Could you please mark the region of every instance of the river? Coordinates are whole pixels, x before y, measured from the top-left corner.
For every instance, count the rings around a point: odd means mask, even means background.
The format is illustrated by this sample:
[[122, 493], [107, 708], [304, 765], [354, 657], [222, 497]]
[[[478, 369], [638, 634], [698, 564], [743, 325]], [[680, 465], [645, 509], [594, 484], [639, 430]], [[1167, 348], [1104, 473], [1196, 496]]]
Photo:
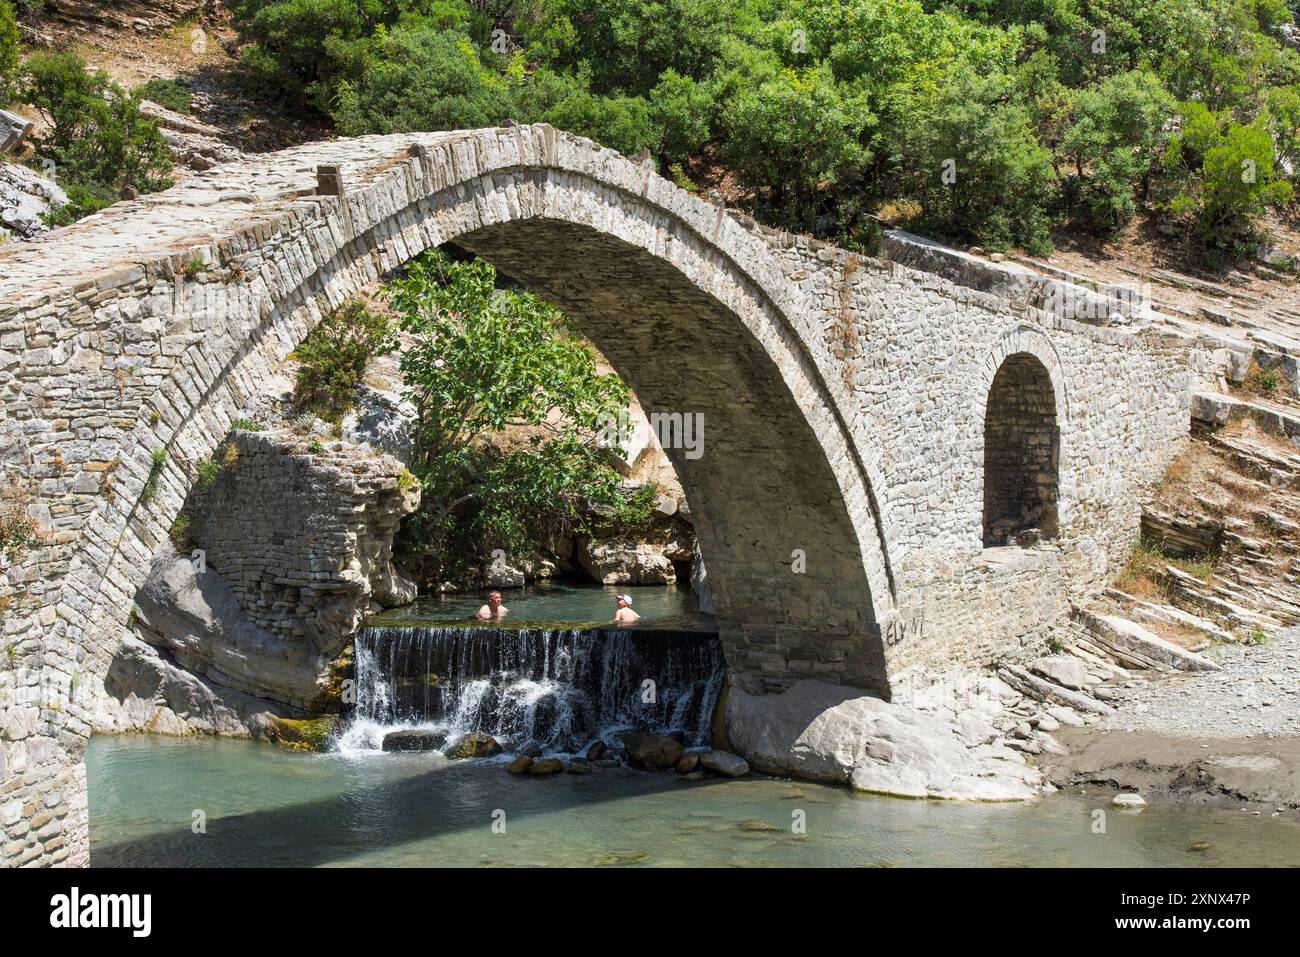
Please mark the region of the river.
[[562, 774], [547, 778], [510, 777], [499, 759], [450, 763], [438, 754], [302, 754], [251, 741], [138, 736], [92, 738], [88, 752], [92, 863], [96, 866], [955, 866], [1287, 866], [1300, 861], [1300, 824], [1221, 808], [1155, 803], [1140, 812], [1114, 810], [1106, 793], [1058, 793], [1030, 803], [997, 805], [903, 800], [856, 795], [842, 788], [758, 777], [685, 782], [674, 772], [650, 773], [607, 767], [585, 776]]

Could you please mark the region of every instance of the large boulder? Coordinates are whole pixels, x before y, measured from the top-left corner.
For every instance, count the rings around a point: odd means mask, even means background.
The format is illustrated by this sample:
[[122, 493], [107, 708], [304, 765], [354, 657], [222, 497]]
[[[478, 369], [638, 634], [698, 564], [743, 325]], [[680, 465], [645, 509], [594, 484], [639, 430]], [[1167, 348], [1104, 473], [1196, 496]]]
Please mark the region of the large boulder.
[[415, 729], [402, 729], [385, 734], [382, 740], [381, 749], [386, 752], [404, 752], [436, 750], [443, 742], [443, 736], [429, 730]]
[[34, 126], [33, 121], [24, 116], [0, 108], [0, 153], [17, 153], [22, 143]]
[[968, 748], [949, 723], [931, 715], [890, 703], [856, 689], [804, 679], [781, 694], [752, 694], [731, 686], [726, 703], [727, 732], [732, 747], [758, 771], [817, 781], [849, 784], [856, 790], [910, 798], [939, 798], [996, 801], [1029, 799], [1037, 795], [1041, 776], [1006, 749]]
[[261, 737], [265, 726], [264, 715], [281, 706], [216, 683], [177, 665], [168, 655], [133, 635], [123, 636], [103, 681], [103, 693], [93, 695], [92, 726], [102, 733], [144, 732], [169, 735], [207, 734], [237, 737]]
[[1035, 660], [1030, 666], [1030, 670], [1059, 685], [1074, 690], [1084, 689], [1087, 685], [1087, 672], [1083, 664], [1079, 659], [1067, 654], [1056, 654]]
[[143, 639], [171, 656], [181, 667], [206, 681], [311, 711], [324, 704], [324, 688], [328, 680], [330, 660], [305, 641], [292, 645], [250, 619], [221, 574], [210, 568], [200, 569], [189, 557], [164, 553], [156, 557], [149, 575], [135, 597], [136, 630]]
[[596, 580], [606, 585], [642, 584], [672, 584], [676, 582], [676, 574], [672, 561], [665, 555], [662, 546], [622, 539], [601, 542], [584, 539], [578, 543], [577, 554], [580, 565]]
[[648, 770], [665, 770], [674, 767], [684, 752], [682, 744], [674, 738], [649, 732], [629, 732], [622, 736], [628, 762], [636, 767]]

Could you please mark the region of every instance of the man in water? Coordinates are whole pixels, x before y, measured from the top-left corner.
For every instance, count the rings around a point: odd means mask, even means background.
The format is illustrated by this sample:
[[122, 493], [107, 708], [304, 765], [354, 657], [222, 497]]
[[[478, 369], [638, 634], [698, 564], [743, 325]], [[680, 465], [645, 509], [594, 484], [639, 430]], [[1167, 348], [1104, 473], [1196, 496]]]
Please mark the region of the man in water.
[[502, 594], [496, 590], [489, 593], [487, 602], [477, 611], [476, 618], [482, 620], [491, 620], [503, 618], [508, 614], [508, 610], [502, 603]]
[[630, 596], [626, 594], [620, 594], [616, 596], [617, 600], [618, 608], [614, 617], [614, 623], [631, 623], [639, 620], [640, 615], [631, 608], [632, 601]]

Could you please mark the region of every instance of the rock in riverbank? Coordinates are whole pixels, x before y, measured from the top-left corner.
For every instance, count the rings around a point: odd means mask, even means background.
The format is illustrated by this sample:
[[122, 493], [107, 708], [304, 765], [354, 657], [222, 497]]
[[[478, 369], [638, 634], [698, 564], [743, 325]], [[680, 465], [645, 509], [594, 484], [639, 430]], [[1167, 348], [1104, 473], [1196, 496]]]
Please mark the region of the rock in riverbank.
[[1042, 776], [1014, 752], [998, 746], [967, 747], [950, 721], [894, 704], [850, 688], [807, 679], [796, 683], [782, 694], [754, 695], [732, 686], [726, 702], [729, 742], [756, 770], [818, 781], [850, 784], [857, 790], [903, 797], [998, 801], [1030, 799], [1038, 794]]
[[623, 735], [623, 741], [628, 761], [632, 766], [646, 770], [665, 770], [674, 767], [683, 754], [683, 745], [674, 738], [648, 732], [631, 732]]
[[404, 729], [387, 733], [382, 740], [381, 749], [386, 752], [403, 752], [436, 750], [443, 741], [441, 736], [433, 732], [415, 729]]
[[[496, 756], [503, 750], [500, 744], [490, 735], [479, 732], [472, 732], [458, 739], [447, 747], [444, 752], [445, 756], [450, 759], [477, 758]], [[527, 770], [531, 771], [531, 764]]]

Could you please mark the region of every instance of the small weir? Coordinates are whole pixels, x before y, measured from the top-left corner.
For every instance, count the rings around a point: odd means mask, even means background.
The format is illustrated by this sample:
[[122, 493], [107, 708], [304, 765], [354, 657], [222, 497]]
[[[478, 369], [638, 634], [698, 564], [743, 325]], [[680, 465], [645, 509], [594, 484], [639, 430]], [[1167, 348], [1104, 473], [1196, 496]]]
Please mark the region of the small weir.
[[495, 625], [382, 625], [360, 629], [355, 640], [356, 708], [337, 745], [343, 753], [380, 749], [384, 734], [402, 728], [428, 729], [450, 741], [474, 731], [490, 734], [509, 752], [578, 753], [598, 738], [616, 745], [618, 732], [633, 730], [679, 733], [686, 745], [708, 745], [713, 712], [725, 673], [718, 637], [710, 632], [640, 627], [629, 629], [521, 625], [512, 628]]

